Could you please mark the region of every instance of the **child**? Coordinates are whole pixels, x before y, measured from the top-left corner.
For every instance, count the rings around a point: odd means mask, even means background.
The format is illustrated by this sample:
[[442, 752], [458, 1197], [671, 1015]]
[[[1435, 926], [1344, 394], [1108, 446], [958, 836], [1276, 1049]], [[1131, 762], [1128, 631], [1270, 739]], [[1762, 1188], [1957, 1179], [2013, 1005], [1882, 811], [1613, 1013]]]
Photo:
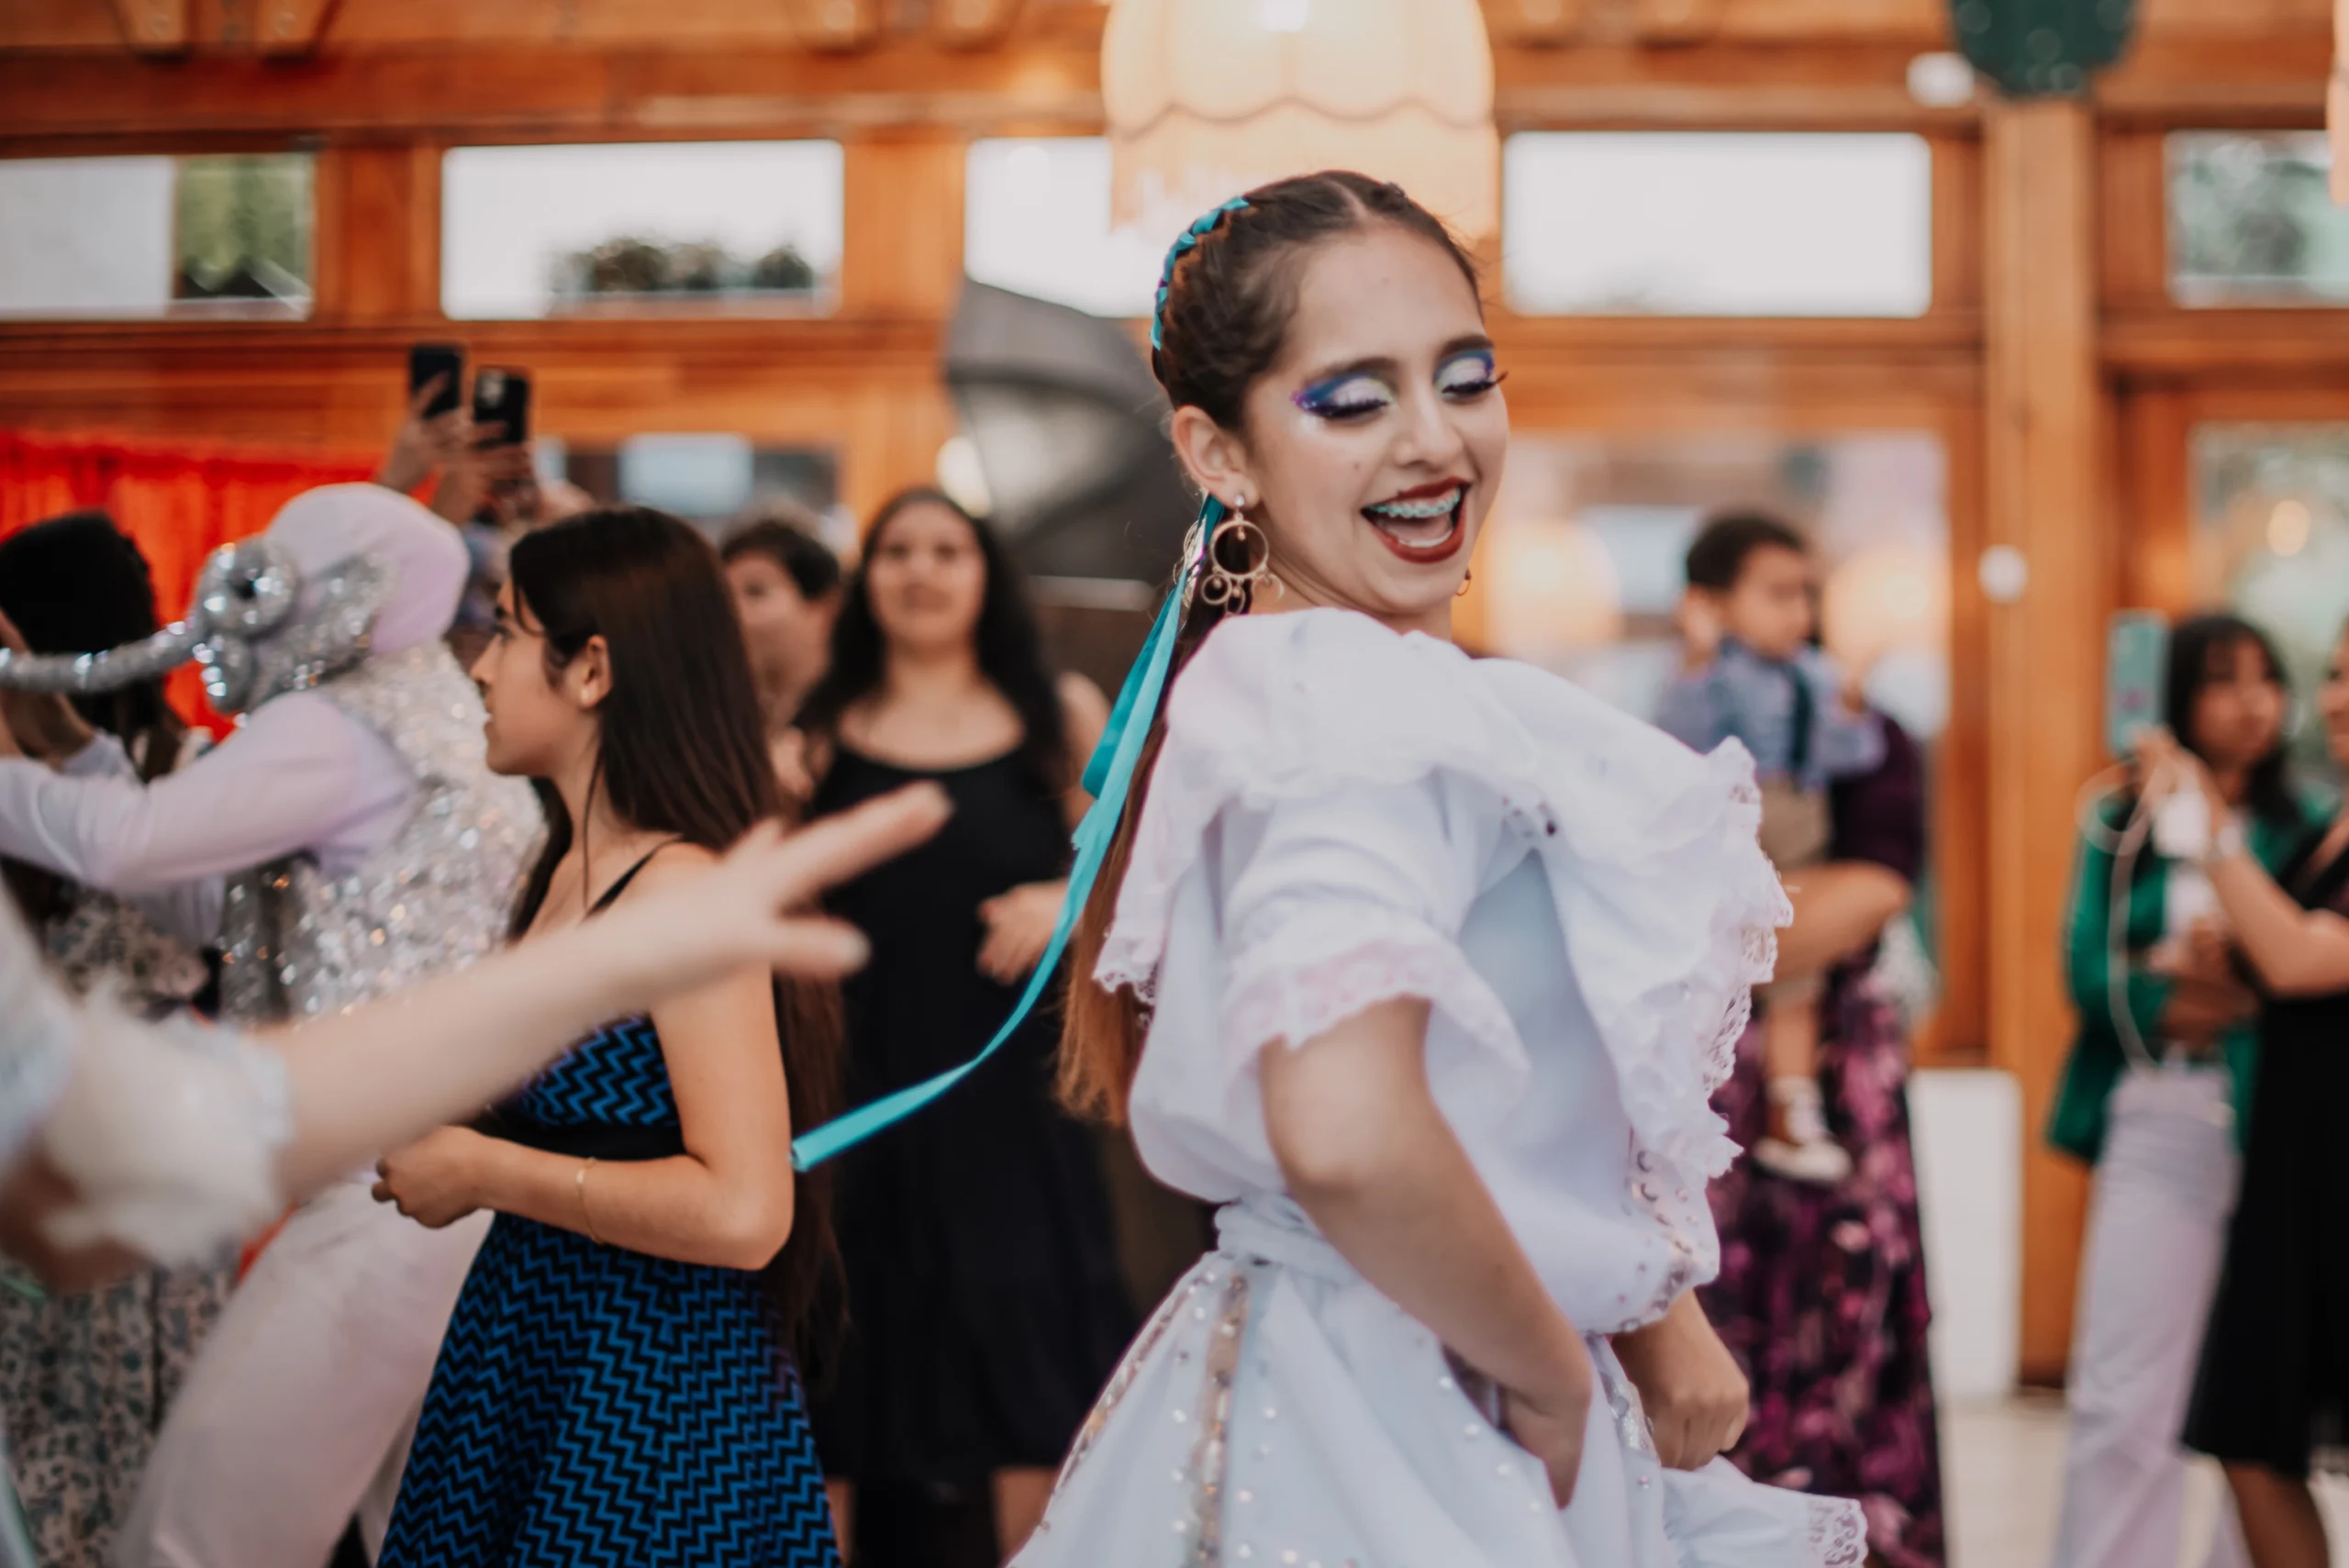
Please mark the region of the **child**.
[[[1810, 644], [1815, 626], [1809, 553], [1802, 537], [1784, 522], [1761, 514], [1731, 514], [1709, 521], [1687, 555], [1687, 592], [1679, 618], [1686, 645], [1684, 669], [1665, 689], [1658, 726], [1700, 752], [1735, 737], [1753, 754], [1763, 795], [1761, 844], [1785, 879], [1822, 871], [1830, 845], [1829, 781], [1869, 773], [1883, 763], [1886, 743], [1881, 725], [1830, 659]], [[1790, 1179], [1831, 1185], [1850, 1173], [1851, 1156], [1827, 1134], [1815, 1073], [1821, 976], [1782, 974], [1762, 989], [1770, 1131], [1753, 1151], [1757, 1165]]]

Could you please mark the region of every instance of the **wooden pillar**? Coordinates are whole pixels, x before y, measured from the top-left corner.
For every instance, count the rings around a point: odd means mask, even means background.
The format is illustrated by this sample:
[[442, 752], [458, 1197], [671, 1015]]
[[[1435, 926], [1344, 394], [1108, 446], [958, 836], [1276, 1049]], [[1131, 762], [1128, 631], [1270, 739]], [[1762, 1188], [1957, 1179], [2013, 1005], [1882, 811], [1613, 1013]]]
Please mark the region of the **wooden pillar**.
[[329, 147], [317, 157], [315, 228], [316, 321], [333, 324], [376, 325], [431, 323], [440, 317], [441, 149], [431, 142]]
[[1990, 858], [1989, 1047], [1992, 1062], [2019, 1076], [2026, 1117], [2021, 1374], [2032, 1382], [2060, 1376], [2067, 1353], [2086, 1184], [2076, 1166], [2045, 1152], [2040, 1136], [2074, 1024], [2058, 964], [2073, 848], [2076, 791], [2100, 765], [2103, 632], [2112, 585], [2110, 516], [2099, 478], [2104, 470], [2095, 284], [2094, 121], [2087, 105], [2067, 99], [1994, 104], [1986, 115], [1986, 450], [1990, 544], [2019, 551], [2028, 573], [2020, 595], [1991, 608], [1988, 839]]
[[[852, 139], [845, 148], [845, 206], [840, 308], [841, 316], [869, 320], [916, 321], [934, 327], [940, 355], [963, 283], [966, 139], [956, 131], [922, 128]], [[887, 495], [903, 487], [934, 481], [936, 450], [955, 426], [941, 374], [916, 385], [868, 379], [849, 418], [849, 441], [841, 455], [841, 497], [861, 520], [867, 519]]]

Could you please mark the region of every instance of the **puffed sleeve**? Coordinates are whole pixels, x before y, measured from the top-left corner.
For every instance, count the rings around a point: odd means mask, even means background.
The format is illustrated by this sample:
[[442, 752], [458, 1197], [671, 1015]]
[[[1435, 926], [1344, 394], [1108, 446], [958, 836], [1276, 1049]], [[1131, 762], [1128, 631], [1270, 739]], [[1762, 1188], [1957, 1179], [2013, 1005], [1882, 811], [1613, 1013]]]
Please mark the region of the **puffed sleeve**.
[[1347, 783], [1320, 795], [1279, 802], [1262, 811], [1232, 806], [1222, 834], [1224, 985], [1219, 1033], [1239, 1067], [1250, 1067], [1263, 1046], [1277, 1041], [1300, 1046], [1374, 1005], [1404, 997], [1419, 998], [1508, 1065], [1522, 1069], [1525, 1052], [1506, 1007], [1464, 956], [1457, 939], [1503, 828], [1497, 804], [1460, 780], [1431, 774], [1402, 784]]

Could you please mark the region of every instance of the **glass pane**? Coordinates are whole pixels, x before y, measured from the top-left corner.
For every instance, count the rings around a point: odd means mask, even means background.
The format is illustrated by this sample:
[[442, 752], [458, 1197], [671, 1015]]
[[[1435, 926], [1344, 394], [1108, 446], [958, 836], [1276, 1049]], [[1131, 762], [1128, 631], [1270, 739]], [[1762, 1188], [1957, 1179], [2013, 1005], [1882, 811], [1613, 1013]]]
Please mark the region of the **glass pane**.
[[971, 145], [966, 163], [965, 265], [969, 276], [978, 282], [1107, 317], [1143, 317], [1151, 313], [1168, 237], [1149, 236], [1111, 227], [1111, 156], [1107, 139], [1097, 138], [984, 139]]
[[[1684, 555], [1706, 517], [1731, 506], [1763, 508], [1796, 524], [1812, 541], [1819, 573], [1825, 646], [1849, 669], [1865, 670], [1867, 696], [1918, 740], [1934, 776], [1950, 706], [1947, 460], [1939, 439], [1927, 433], [1869, 433], [1809, 439], [1727, 432], [1672, 437], [1518, 436], [1475, 573], [1483, 617], [1480, 651], [1536, 662], [1642, 717], [1651, 717], [1681, 655], [1672, 615], [1685, 587]], [[1920, 935], [1932, 947], [1935, 917], [1930, 879], [1917, 900]]]
[[1504, 278], [1509, 306], [1524, 314], [1659, 315], [1747, 317], [1914, 317], [1925, 312], [1932, 299], [1932, 161], [1922, 138], [1898, 134], [1540, 132], [1509, 137], [1504, 152]]
[[442, 304], [453, 319], [526, 318], [558, 314], [675, 308], [803, 311], [827, 303], [836, 278], [842, 243], [843, 173], [841, 149], [833, 141], [460, 147], [444, 156], [442, 193]]
[[[2277, 644], [2291, 691], [2304, 707], [2318, 688], [2337, 636], [2349, 619], [2349, 424], [2207, 424], [2197, 427], [2189, 442], [2196, 512], [2194, 570], [2198, 601], [2228, 606], [2266, 630]], [[2321, 726], [2303, 719], [2291, 740], [2296, 768], [2311, 786], [2338, 784]]]
[[2328, 190], [2331, 159], [2326, 137], [2321, 132], [2181, 131], [2165, 138], [2169, 271], [2172, 298], [2188, 306], [2332, 304], [2349, 300], [2349, 212], [2332, 206]]
[[839, 517], [837, 460], [826, 450], [765, 446], [731, 432], [636, 435], [615, 446], [558, 443], [551, 465], [546, 439], [537, 442], [541, 466], [582, 488], [599, 503], [659, 506], [718, 534], [737, 516], [772, 499], [788, 499], [827, 518], [827, 539], [838, 548], [856, 538], [852, 520]]
[[186, 314], [303, 316], [309, 311], [314, 161], [304, 153], [224, 156], [36, 159], [0, 161], [0, 317], [154, 318]]
[[216, 306], [234, 312], [275, 308], [306, 314], [309, 304], [314, 206], [311, 157], [289, 155], [191, 157], [180, 160], [176, 195], [176, 236], [173, 299], [183, 305]]

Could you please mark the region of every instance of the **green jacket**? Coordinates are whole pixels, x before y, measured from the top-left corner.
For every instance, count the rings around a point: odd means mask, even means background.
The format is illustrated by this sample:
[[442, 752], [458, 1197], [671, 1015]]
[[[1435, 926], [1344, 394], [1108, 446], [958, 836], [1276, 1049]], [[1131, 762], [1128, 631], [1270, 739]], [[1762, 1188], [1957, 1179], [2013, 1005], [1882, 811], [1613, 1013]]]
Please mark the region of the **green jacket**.
[[[2065, 934], [2065, 967], [2067, 993], [2081, 1020], [2049, 1118], [2046, 1137], [2053, 1147], [2093, 1164], [2105, 1139], [2108, 1097], [2125, 1070], [2128, 1060], [2111, 1012], [2110, 929], [2113, 855], [2082, 835]], [[2126, 1005], [2141, 1039], [2159, 1051], [2158, 1021], [2168, 999], [2172, 983], [2143, 967], [2143, 955], [2165, 938], [2166, 892], [2170, 864], [2146, 846], [2138, 859], [2128, 899], [2124, 946], [2129, 968], [2125, 982]], [[2245, 1025], [2230, 1031], [2221, 1044], [2232, 1074], [2237, 1137], [2246, 1125], [2256, 1060], [2256, 1026]], [[2291, 854], [2315, 822], [2308, 817], [2285, 827], [2254, 818], [2246, 836], [2252, 854], [2272, 872]], [[2110, 796], [2095, 807], [2108, 837], [2118, 835], [2127, 819], [2125, 806]]]

